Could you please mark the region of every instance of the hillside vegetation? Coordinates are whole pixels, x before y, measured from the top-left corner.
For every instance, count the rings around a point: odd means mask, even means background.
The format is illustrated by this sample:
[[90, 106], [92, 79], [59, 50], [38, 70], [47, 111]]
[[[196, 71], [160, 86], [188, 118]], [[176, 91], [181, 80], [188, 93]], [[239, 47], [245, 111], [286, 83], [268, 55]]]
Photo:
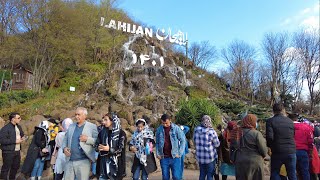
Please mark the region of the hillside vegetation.
[[[36, 114], [50, 114], [60, 118], [65, 118], [72, 115], [69, 111], [74, 110], [78, 106], [86, 106], [91, 112], [88, 117], [95, 121], [108, 111], [117, 112], [129, 130], [135, 119], [147, 114], [151, 119], [154, 125], [159, 124], [158, 119], [163, 112], [176, 116], [177, 122], [186, 123], [193, 127], [197, 125], [200, 116], [207, 113], [215, 117], [214, 124], [221, 124], [223, 119], [238, 119], [238, 115], [246, 111], [257, 114], [259, 118], [264, 119], [270, 116], [268, 101], [254, 99], [245, 91], [234, 91], [229, 92], [225, 90], [225, 81], [214, 73], [209, 72], [193, 64], [193, 58], [188, 59], [172, 45], [168, 43], [149, 38], [134, 36], [135, 40], [129, 44], [129, 50], [149, 53], [158, 57], [163, 56], [166, 64], [162, 67], [152, 65], [150, 60], [145, 65], [135, 64], [130, 64], [133, 58], [127, 57], [129, 51], [124, 48], [125, 43], [130, 42], [131, 34], [113, 29], [104, 28], [100, 26], [100, 17], [106, 17], [106, 20], [114, 19], [124, 22], [138, 24], [123, 11], [112, 7], [112, 2], [107, 0], [97, 4], [85, 1], [39, 0], [32, 1], [5, 1], [7, 9], [10, 13], [2, 17], [7, 23], [1, 25], [0, 42], [0, 62], [2, 66], [1, 72], [5, 72], [4, 79], [9, 80], [13, 77], [10, 75], [12, 65], [19, 63], [32, 71], [34, 77], [32, 90], [4, 92], [0, 93], [0, 116], [7, 120], [8, 113], [15, 111], [20, 112], [24, 120], [28, 120]], [[70, 86], [76, 87], [75, 93], [68, 90]]]

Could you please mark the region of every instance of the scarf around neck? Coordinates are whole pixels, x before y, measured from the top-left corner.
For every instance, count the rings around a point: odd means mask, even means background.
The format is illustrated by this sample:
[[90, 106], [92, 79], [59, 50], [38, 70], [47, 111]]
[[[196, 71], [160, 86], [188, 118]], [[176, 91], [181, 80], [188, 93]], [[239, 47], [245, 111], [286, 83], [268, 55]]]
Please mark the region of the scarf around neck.
[[[110, 149], [111, 149], [116, 152], [117, 152], [119, 148], [118, 146], [120, 137], [120, 133], [121, 129], [120, 120], [117, 115], [113, 114], [112, 117], [112, 126], [110, 144], [109, 143]], [[106, 161], [106, 169], [104, 173], [109, 177], [115, 177], [117, 176], [118, 168], [118, 156], [121, 156], [117, 153], [110, 155], [110, 158], [107, 158]], [[106, 141], [107, 143], [108, 141], [108, 135]]]
[[[138, 150], [135, 152], [135, 156], [141, 161], [139, 162], [145, 166], [147, 166], [147, 164], [146, 159], [147, 161], [146, 147], [147, 143], [151, 143], [150, 141], [145, 143], [145, 139], [151, 140], [154, 139], [154, 135], [152, 131], [149, 129], [148, 125], [145, 125], [145, 128], [141, 131], [140, 132], [137, 130], [135, 131], [130, 142], [130, 144], [134, 146]], [[150, 144], [149, 145], [150, 147]]]

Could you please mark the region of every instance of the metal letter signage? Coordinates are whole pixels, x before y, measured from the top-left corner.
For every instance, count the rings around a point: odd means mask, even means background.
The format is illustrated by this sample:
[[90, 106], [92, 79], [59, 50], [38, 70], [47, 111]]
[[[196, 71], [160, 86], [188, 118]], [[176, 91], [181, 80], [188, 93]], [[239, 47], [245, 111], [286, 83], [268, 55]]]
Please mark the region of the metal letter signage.
[[[121, 30], [124, 32], [126, 32], [134, 34], [145, 35], [151, 38], [153, 37], [153, 29], [147, 27], [143, 27], [138, 25], [127, 23], [119, 21], [116, 22], [115, 20], [111, 19], [108, 24], [105, 24], [105, 18], [101, 16], [100, 21], [100, 26], [107, 28], [112, 28], [116, 30]], [[188, 40], [187, 33], [183, 33], [182, 31], [178, 30], [178, 32], [174, 34], [172, 32], [170, 27], [166, 32], [166, 30], [162, 28], [161, 30], [159, 29], [158, 28], [155, 34], [157, 39], [161, 41], [167, 40], [171, 43], [172, 43], [185, 46]]]

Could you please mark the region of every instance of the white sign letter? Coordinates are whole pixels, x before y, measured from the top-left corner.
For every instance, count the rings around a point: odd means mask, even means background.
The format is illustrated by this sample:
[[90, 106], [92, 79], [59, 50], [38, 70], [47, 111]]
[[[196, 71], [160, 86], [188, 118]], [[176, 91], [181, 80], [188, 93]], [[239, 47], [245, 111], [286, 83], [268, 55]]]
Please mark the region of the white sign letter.
[[136, 29], [136, 34], [141, 34], [143, 37], [144, 34], [142, 26], [139, 26], [137, 30]]
[[126, 30], [126, 23], [121, 24], [123, 23], [120, 21], [118, 21], [118, 30], [121, 30], [121, 27], [125, 33]]
[[144, 65], [144, 62], [148, 60], [150, 60], [150, 59], [149, 55], [144, 55], [142, 54], [140, 55], [141, 65]]
[[113, 20], [111, 19], [108, 26], [109, 28], [113, 28], [116, 29], [116, 25], [115, 20]]
[[103, 17], [101, 17], [100, 20], [100, 26], [103, 26], [105, 18]]

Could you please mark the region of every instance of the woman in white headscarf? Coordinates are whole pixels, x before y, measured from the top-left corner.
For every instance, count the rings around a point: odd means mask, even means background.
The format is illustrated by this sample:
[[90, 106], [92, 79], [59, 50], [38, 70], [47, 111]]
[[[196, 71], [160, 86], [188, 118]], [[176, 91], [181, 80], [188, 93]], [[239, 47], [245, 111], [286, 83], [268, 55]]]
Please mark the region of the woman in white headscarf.
[[66, 157], [61, 148], [60, 148], [63, 142], [64, 137], [66, 132], [71, 124], [73, 123], [72, 119], [68, 118], [66, 118], [62, 123], [62, 132], [59, 132], [55, 139], [56, 145], [53, 155], [54, 157], [56, 154], [56, 161], [54, 165], [55, 180], [62, 180], [66, 162]]
[[143, 119], [137, 119], [135, 125], [137, 129], [132, 136], [132, 138], [129, 145], [129, 149], [130, 151], [135, 153], [135, 155], [131, 171], [133, 174], [133, 180], [139, 180], [140, 176], [140, 172], [142, 172], [141, 175], [141, 179], [143, 180], [147, 180], [148, 178], [148, 174], [152, 173], [152, 172], [156, 171], [157, 168], [155, 159], [153, 151], [153, 146], [155, 145], [154, 136], [153, 132], [149, 129], [147, 124], [145, 120]]

